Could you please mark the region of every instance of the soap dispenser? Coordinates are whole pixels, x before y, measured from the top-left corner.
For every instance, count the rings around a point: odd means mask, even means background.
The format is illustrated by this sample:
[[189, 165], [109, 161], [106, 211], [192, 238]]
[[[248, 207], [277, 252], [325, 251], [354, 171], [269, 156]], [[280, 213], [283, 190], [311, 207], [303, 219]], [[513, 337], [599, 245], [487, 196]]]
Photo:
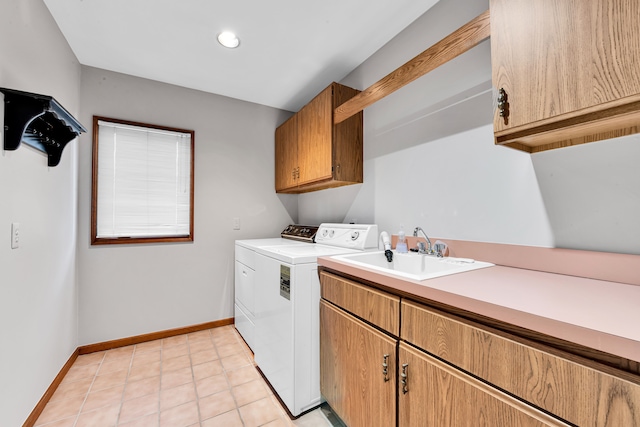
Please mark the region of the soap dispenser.
[[396, 252], [401, 253], [406, 253], [408, 252], [408, 248], [406, 240], [406, 236], [402, 225], [398, 234], [398, 239], [396, 245]]

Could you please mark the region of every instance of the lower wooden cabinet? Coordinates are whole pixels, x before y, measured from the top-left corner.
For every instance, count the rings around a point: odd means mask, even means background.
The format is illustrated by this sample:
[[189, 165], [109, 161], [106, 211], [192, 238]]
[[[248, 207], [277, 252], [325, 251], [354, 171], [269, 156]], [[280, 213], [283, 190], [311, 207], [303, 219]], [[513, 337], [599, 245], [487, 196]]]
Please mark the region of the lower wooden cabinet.
[[402, 427], [489, 426], [529, 427], [552, 426], [569, 426], [427, 354], [377, 330], [366, 323], [325, 301], [320, 302], [321, 331], [321, 390], [324, 397], [333, 409], [349, 427], [391, 427], [396, 425], [396, 397], [397, 401], [397, 425]]
[[321, 394], [349, 427], [461, 427], [488, 426], [492, 427], [567, 426], [596, 427], [640, 427], [640, 377], [555, 348], [548, 344], [536, 342], [440, 310], [338, 275], [321, 271], [320, 335], [321, 345]]
[[582, 426], [640, 426], [640, 385], [637, 378], [571, 355], [495, 330], [418, 303], [403, 301], [401, 310], [403, 327], [401, 338], [426, 351], [479, 378], [575, 425]]
[[404, 427], [433, 427], [454, 426], [458, 427], [497, 426], [522, 427], [555, 426], [569, 426], [548, 415], [480, 381], [421, 351], [401, 342], [399, 350], [399, 367], [401, 375], [398, 393], [398, 425]]
[[[321, 393], [338, 416], [350, 427], [387, 427], [394, 426], [396, 421], [396, 383], [395, 366], [397, 341], [325, 301], [320, 302], [320, 320], [321, 324], [320, 337], [321, 346], [320, 370]], [[383, 364], [386, 359], [388, 367], [385, 374]]]

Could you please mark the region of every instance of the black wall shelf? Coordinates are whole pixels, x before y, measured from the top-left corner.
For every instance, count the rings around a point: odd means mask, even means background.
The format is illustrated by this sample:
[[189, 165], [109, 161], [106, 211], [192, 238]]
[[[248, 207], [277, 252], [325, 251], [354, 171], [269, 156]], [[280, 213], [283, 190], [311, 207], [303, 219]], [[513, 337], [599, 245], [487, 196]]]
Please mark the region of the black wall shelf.
[[47, 154], [48, 158], [48, 166], [55, 166], [59, 164], [63, 149], [74, 138], [87, 130], [51, 96], [42, 95], [10, 89], [0, 88], [0, 92], [4, 94], [5, 111], [4, 116], [4, 150], [16, 150], [23, 142]]

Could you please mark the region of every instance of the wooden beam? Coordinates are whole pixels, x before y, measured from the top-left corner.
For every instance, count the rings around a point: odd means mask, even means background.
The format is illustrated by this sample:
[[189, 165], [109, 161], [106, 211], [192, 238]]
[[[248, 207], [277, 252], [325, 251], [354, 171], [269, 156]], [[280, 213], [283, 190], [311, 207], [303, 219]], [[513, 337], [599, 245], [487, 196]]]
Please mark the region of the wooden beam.
[[402, 87], [476, 46], [490, 37], [490, 14], [488, 10], [483, 13], [430, 47], [426, 50], [346, 102], [337, 107], [334, 111], [334, 124], [340, 123]]

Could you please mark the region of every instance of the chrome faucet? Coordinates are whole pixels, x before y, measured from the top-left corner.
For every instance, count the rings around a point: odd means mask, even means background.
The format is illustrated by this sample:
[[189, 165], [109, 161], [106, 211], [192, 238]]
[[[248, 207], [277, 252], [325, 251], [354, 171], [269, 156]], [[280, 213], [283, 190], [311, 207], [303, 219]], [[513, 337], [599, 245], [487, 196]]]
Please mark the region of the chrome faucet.
[[418, 237], [418, 233], [421, 232], [426, 239], [428, 244], [428, 245], [427, 249], [422, 241], [418, 243], [419, 253], [423, 254], [432, 255], [434, 254], [434, 251], [432, 247], [432, 244], [429, 238], [421, 227], [416, 227], [413, 232], [413, 237]]

